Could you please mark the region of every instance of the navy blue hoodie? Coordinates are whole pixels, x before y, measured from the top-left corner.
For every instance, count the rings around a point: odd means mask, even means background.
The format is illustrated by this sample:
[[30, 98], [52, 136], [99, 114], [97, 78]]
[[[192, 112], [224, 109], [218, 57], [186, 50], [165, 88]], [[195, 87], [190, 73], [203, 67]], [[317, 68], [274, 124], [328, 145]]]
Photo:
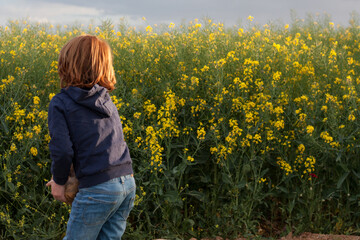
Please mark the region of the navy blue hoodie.
[[108, 93], [107, 89], [96, 84], [92, 88], [88, 90], [75, 87], [63, 88], [60, 93], [56, 94], [52, 99], [49, 105], [48, 118], [48, 124], [51, 140], [49, 144], [50, 156], [52, 160], [51, 170], [54, 180], [57, 184], [64, 185], [67, 180], [72, 162], [74, 165], [75, 173], [80, 183], [79, 187], [81, 188], [93, 186], [114, 178], [134, 173], [133, 172], [132, 163], [127, 145], [124, 139], [121, 123], [116, 106], [113, 103]]

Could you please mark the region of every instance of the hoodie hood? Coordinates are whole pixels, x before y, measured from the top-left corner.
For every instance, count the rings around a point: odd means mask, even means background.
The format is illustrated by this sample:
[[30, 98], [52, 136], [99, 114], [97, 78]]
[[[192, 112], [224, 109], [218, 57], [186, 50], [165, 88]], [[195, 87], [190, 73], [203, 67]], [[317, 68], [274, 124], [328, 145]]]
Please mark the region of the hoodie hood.
[[74, 101], [79, 104], [96, 112], [109, 117], [112, 115], [111, 109], [112, 103], [111, 99], [106, 88], [103, 87], [96, 84], [89, 90], [71, 86], [67, 88], [63, 88], [61, 91], [65, 93]]

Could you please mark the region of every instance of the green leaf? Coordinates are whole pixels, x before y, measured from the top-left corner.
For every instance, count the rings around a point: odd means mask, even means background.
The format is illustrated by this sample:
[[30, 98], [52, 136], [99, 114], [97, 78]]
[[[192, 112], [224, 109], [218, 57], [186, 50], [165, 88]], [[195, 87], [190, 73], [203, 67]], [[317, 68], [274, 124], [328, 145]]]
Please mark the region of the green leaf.
[[187, 166], [186, 162], [181, 162], [179, 165], [173, 168], [172, 173], [176, 176], [178, 176], [184, 173]]
[[289, 193], [288, 189], [284, 188], [286, 187], [278, 186], [277, 188], [281, 190], [283, 192], [287, 194]]
[[341, 157], [342, 155], [343, 154], [339, 153], [336, 159], [336, 162], [340, 162], [341, 161]]
[[360, 179], [360, 173], [358, 173], [353, 170], [352, 169], [353, 174], [358, 178]]
[[9, 187], [11, 193], [12, 191], [12, 193], [15, 192], [15, 185], [11, 182], [7, 182], [7, 186]]
[[185, 194], [193, 197], [197, 199], [202, 202], [206, 201], [205, 200], [205, 194], [201, 192], [197, 191], [188, 191], [190, 192], [186, 192]]
[[33, 171], [37, 174], [39, 174], [40, 170], [38, 166], [37, 166], [32, 160], [30, 164], [28, 164], [28, 165], [32, 171]]
[[200, 182], [203, 183], [209, 183], [211, 180], [209, 176], [207, 175], [203, 176], [200, 177]]
[[350, 172], [349, 168], [348, 167], [348, 166], [343, 163], [339, 163], [339, 164], [344, 171], [346, 172]]
[[265, 175], [269, 170], [269, 168], [266, 169], [262, 171], [261, 172], [259, 177], [264, 177]]
[[251, 171], [251, 166], [249, 164], [245, 164], [243, 167], [243, 173], [245, 174]]
[[5, 121], [4, 122], [2, 117], [1, 116], [0, 120], [4, 130], [5, 134], [8, 134], [9, 132], [8, 126], [7, 125]]
[[182, 206], [182, 202], [179, 195], [177, 191], [173, 190], [174, 191], [169, 191], [165, 193], [163, 197], [165, 201], [169, 201], [168, 202], [180, 207]]
[[237, 188], [240, 189], [244, 188], [246, 185], [246, 181], [241, 181], [241, 182], [237, 184]]
[[147, 182], [142, 182], [143, 187], [144, 186], [148, 186], [150, 183], [150, 181], [145, 181]]
[[222, 173], [221, 172], [223, 184], [224, 183], [232, 185], [233, 183], [233, 182], [230, 176], [228, 175], [230, 174]]
[[338, 181], [337, 184], [337, 189], [341, 189], [340, 188], [342, 185], [345, 179], [346, 179], [350, 172], [345, 172]]

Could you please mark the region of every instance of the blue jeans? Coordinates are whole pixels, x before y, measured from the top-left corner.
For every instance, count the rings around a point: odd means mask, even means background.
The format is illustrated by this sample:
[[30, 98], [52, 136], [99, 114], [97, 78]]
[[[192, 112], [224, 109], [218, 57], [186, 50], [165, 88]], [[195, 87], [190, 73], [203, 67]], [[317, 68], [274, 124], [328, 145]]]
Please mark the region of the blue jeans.
[[68, 221], [66, 235], [62, 240], [88, 240], [121, 239], [126, 227], [126, 220], [128, 217], [130, 212], [134, 205], [136, 186], [134, 178], [132, 175], [128, 175], [112, 179], [106, 182], [87, 188], [81, 188], [77, 194], [73, 202], [69, 219]]

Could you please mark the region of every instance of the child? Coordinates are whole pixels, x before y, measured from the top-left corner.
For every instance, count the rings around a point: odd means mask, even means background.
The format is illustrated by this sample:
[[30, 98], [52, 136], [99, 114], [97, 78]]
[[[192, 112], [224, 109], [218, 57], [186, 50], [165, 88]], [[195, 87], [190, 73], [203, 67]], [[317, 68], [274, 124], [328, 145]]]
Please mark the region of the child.
[[59, 58], [58, 69], [60, 80], [61, 92], [54, 96], [50, 102], [48, 114], [48, 124], [51, 140], [49, 144], [50, 154], [52, 160], [51, 171], [54, 178], [46, 184], [51, 187], [52, 195], [58, 201], [66, 202], [64, 195], [64, 185], [67, 181], [71, 165], [73, 164], [76, 176], [79, 181], [79, 190], [73, 202], [67, 228], [65, 239], [121, 239], [126, 227], [126, 220], [134, 204], [136, 184], [133, 175], [132, 162], [127, 145], [124, 139], [121, 122], [116, 107], [111, 100], [108, 92], [113, 90], [116, 81], [112, 64], [111, 49], [106, 42], [90, 35], [82, 35], [72, 39], [61, 49]]

